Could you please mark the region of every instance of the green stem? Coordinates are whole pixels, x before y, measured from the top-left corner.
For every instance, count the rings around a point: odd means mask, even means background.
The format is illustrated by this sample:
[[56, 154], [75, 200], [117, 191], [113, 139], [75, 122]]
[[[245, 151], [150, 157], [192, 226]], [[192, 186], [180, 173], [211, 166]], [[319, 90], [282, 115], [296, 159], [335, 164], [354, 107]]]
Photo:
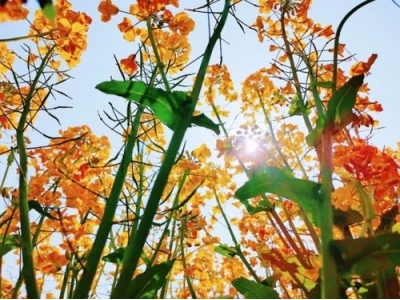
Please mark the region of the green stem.
[[25, 99], [22, 113], [16, 131], [17, 146], [19, 153], [19, 206], [20, 212], [21, 238], [22, 260], [23, 261], [22, 272], [23, 278], [25, 282], [28, 298], [39, 298], [40, 296], [38, 292], [33, 261], [33, 251], [31, 234], [30, 229], [30, 224], [28, 198], [28, 184], [27, 180], [28, 176], [28, 157], [24, 135], [28, 116], [31, 110], [31, 102], [36, 90], [39, 79], [43, 72], [53, 52], [54, 47], [47, 52], [38, 69], [28, 94]]
[[321, 246], [320, 246], [322, 257], [321, 282], [322, 286], [322, 293], [321, 297], [324, 299], [329, 298], [339, 298], [339, 279], [337, 270], [335, 260], [330, 250], [330, 244], [333, 239], [333, 218], [331, 202], [332, 184], [332, 174], [333, 170], [332, 159], [332, 133], [329, 131], [325, 131], [322, 136], [322, 156], [321, 167], [322, 175], [321, 198], [321, 202], [319, 206], [319, 216], [321, 235]]
[[19, 41], [21, 40], [33, 38], [38, 37], [43, 37], [49, 35], [59, 29], [54, 29], [43, 33], [37, 34], [32, 35], [22, 36], [11, 38], [0, 39], [0, 43]]
[[159, 69], [161, 77], [162, 77], [165, 88], [168, 93], [172, 92], [171, 91], [168, 80], [165, 73], [164, 68], [164, 63], [162, 62], [158, 52], [158, 50], [156, 42], [154, 38], [152, 25], [151, 24], [151, 17], [149, 17], [146, 22], [149, 35], [149, 38], [153, 49], [157, 64], [157, 68]]
[[68, 286], [68, 280], [70, 275], [71, 269], [71, 261], [69, 261], [64, 272], [64, 275], [63, 280], [61, 286], [59, 297], [59, 299], [64, 299], [65, 294]]
[[[184, 249], [185, 249], [183, 241], [184, 241], [184, 235], [181, 231], [180, 235], [181, 253], [182, 265], [184, 270], [186, 270], [187, 267], [186, 262], [185, 253]], [[194, 287], [193, 286], [191, 279], [188, 275], [184, 275], [184, 277], [188, 285], [188, 286], [192, 299], [197, 299]]]
[[338, 59], [339, 41], [341, 32], [343, 27], [345, 23], [350, 17], [353, 14], [358, 10], [364, 6], [370, 3], [376, 1], [374, 0], [367, 0], [359, 4], [349, 11], [341, 21], [338, 26], [335, 37], [334, 42], [333, 64], [332, 89], [332, 94], [336, 91], [337, 79]]
[[[173, 218], [171, 216], [167, 221], [158, 243], [150, 260], [149, 265], [150, 266], [153, 264], [158, 255], [158, 253], [161, 249], [163, 240], [168, 236], [169, 228], [170, 225]], [[172, 207], [176, 207], [179, 203], [179, 197], [182, 189], [186, 180], [187, 176], [190, 173], [186, 170], [180, 180], [178, 190], [173, 202]], [[172, 251], [173, 239], [173, 236], [171, 236], [171, 241], [169, 249], [171, 253]], [[175, 257], [173, 257], [170, 253], [168, 256], [169, 260], [170, 260]], [[171, 213], [173, 213], [172, 210]]]
[[[14, 214], [17, 208], [17, 206], [13, 205], [12, 206], [11, 216], [8, 219], [6, 228], [5, 228], [1, 242], [0, 253], [0, 259], [2, 259], [4, 254], [4, 248], [6, 244], [6, 240], [8, 236], [8, 234], [11, 224], [12, 223]], [[0, 263], [0, 289], [2, 286], [2, 267], [3, 265], [4, 264]], [[5, 298], [6, 295], [1, 294], [4, 292], [0, 292], [0, 298]]]
[[260, 282], [260, 280], [258, 276], [247, 260], [241, 249], [240, 243], [237, 240], [233, 231], [230, 223], [225, 213], [221, 204], [217, 193], [214, 187], [213, 191], [219, 208], [221, 212], [223, 218], [226, 224], [232, 240], [235, 246], [235, 249], [236, 253], [240, 258], [246, 267], [249, 272], [252, 276], [256, 282]]
[[302, 95], [300, 81], [297, 74], [297, 70], [296, 65], [293, 58], [293, 54], [291, 50], [289, 41], [287, 37], [285, 26], [285, 15], [287, 7], [289, 3], [289, 1], [287, 1], [285, 6], [282, 11], [282, 14], [280, 20], [281, 28], [282, 32], [282, 36], [285, 46], [286, 51], [289, 61], [291, 69], [293, 76], [294, 84], [296, 89], [296, 93], [298, 97], [299, 101], [299, 105], [302, 112], [303, 119], [307, 128], [310, 133], [312, 129], [312, 125], [306, 113], [306, 108], [304, 103], [304, 99]]
[[124, 151], [121, 163], [119, 167], [109, 196], [105, 208], [103, 217], [98, 230], [83, 273], [76, 287], [73, 298], [87, 298], [93, 281], [97, 272], [98, 265], [110, 231], [112, 227], [114, 217], [125, 180], [128, 168], [131, 162], [132, 156], [140, 125], [140, 121], [144, 108], [140, 106], [135, 116], [131, 133], [128, 138]]
[[195, 109], [213, 49], [220, 36], [228, 15], [229, 10], [230, 0], [225, 0], [225, 5], [219, 22], [213, 34], [210, 39], [205, 51], [196, 79], [191, 95], [193, 101], [187, 109], [187, 114], [178, 119], [176, 127], [167, 150], [162, 164], [158, 173], [152, 189], [138, 229], [135, 235], [131, 236], [130, 243], [127, 248], [123, 260], [123, 266], [119, 280], [114, 291], [111, 295], [111, 298], [120, 298], [129, 297], [134, 287], [129, 284], [136, 269], [144, 246], [152, 225], [152, 221], [156, 213], [165, 186], [166, 186], [169, 174], [174, 164], [185, 134], [187, 129], [190, 125], [193, 113]]

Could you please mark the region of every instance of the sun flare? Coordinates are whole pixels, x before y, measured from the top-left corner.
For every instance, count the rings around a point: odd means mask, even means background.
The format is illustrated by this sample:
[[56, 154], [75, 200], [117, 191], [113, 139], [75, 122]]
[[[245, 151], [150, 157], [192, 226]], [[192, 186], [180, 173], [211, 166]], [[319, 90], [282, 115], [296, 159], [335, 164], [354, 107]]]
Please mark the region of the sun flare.
[[246, 152], [251, 153], [253, 153], [257, 151], [259, 147], [259, 145], [257, 141], [252, 139], [246, 139], [246, 143], [245, 146]]

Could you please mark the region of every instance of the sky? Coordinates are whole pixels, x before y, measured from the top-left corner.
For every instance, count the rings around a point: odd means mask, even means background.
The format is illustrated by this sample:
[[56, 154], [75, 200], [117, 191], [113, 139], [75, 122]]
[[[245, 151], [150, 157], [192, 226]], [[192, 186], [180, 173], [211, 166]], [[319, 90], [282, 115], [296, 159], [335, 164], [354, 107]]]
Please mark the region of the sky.
[[[101, 22], [97, 8], [99, 1], [72, 1], [73, 9], [77, 11], [85, 11], [93, 19], [88, 36], [88, 48], [81, 60], [81, 64], [70, 72], [74, 79], [66, 82], [62, 88], [73, 100], [57, 98], [57, 103], [73, 106], [73, 108], [62, 112], [61, 127], [51, 119], [41, 119], [37, 125], [57, 136], [57, 129], [64, 129], [70, 126], [89, 124], [96, 134], [106, 134], [116, 139], [100, 120], [99, 114], [103, 115], [103, 110], [110, 112], [109, 102], [123, 110], [125, 106], [124, 99], [103, 94], [93, 88], [99, 83], [109, 79], [111, 75], [116, 79], [120, 78], [113, 55], [121, 59], [135, 52], [137, 48], [136, 44], [124, 41], [116, 26], [125, 15], [119, 14], [107, 23]], [[365, 81], [369, 83], [371, 100], [377, 100], [382, 104], [384, 111], [377, 116], [383, 128], [376, 132], [372, 140], [376, 145], [396, 147], [398, 139], [397, 131], [399, 110], [400, 83], [398, 72], [400, 65], [398, 55], [400, 48], [400, 9], [390, 0], [376, 0], [355, 13], [347, 22], [342, 31], [341, 40], [358, 59], [366, 61], [372, 53], [378, 53], [378, 58], [371, 70], [371, 74]], [[262, 44], [258, 43], [254, 32], [249, 30], [244, 34], [233, 20], [229, 20], [223, 32], [223, 60], [228, 66], [239, 93], [241, 83], [248, 75], [262, 67], [267, 67], [274, 57], [268, 50], [270, 45], [267, 41]], [[332, 24], [335, 29], [343, 16], [353, 7], [362, 1], [356, 0], [342, 0], [338, 1], [314, 0], [310, 14], [313, 19], [323, 25]], [[201, 54], [204, 49], [208, 31], [205, 15], [195, 14], [196, 28], [191, 37], [194, 58]], [[26, 34], [27, 26], [21, 22], [11, 25], [0, 25], [7, 30], [0, 30], [0, 38]], [[256, 10], [249, 6], [237, 14], [250, 25], [255, 21]], [[187, 138], [204, 134], [204, 129], [191, 128], [187, 135]], [[117, 0], [113, 2], [122, 9], [128, 9], [127, 1]], [[193, 0], [181, 0], [180, 4], [182, 8], [190, 8]], [[218, 63], [220, 58], [217, 48], [210, 63]], [[33, 11], [37, 6], [36, 1], [30, 0], [27, 7]], [[112, 142], [118, 143], [114, 148], [119, 149], [121, 141], [117, 139]], [[195, 138], [193, 144], [200, 143], [199, 139]], [[209, 115], [209, 110], [203, 112]], [[216, 145], [209, 145], [212, 149]]]
[[[66, 82], [62, 88], [72, 99], [60, 98], [56, 100], [58, 105], [71, 105], [74, 109], [64, 110], [60, 115], [61, 126], [49, 118], [39, 119], [37, 125], [48, 134], [56, 136], [59, 129], [65, 130], [69, 126], [74, 126], [88, 124], [96, 134], [110, 136], [114, 151], [118, 150], [123, 142], [100, 121], [99, 114], [104, 117], [103, 110], [110, 112], [109, 102], [124, 112], [126, 105], [123, 99], [103, 94], [94, 88], [99, 83], [109, 79], [111, 75], [116, 79], [120, 78], [114, 59], [115, 54], [120, 60], [135, 52], [137, 48], [135, 44], [124, 41], [117, 27], [124, 15], [117, 15], [108, 23], [101, 22], [97, 8], [99, 1], [83, 1], [71, 0], [76, 11], [84, 11], [91, 16], [93, 21], [89, 31], [88, 48], [77, 68], [73, 69], [70, 74], [75, 78]], [[347, 22], [342, 32], [341, 40], [359, 60], [366, 61], [372, 53], [377, 53], [378, 57], [371, 70], [371, 75], [366, 78], [371, 90], [370, 95], [371, 100], [377, 100], [382, 104], [384, 111], [376, 115], [382, 128], [375, 132], [372, 142], [380, 147], [389, 146], [395, 148], [400, 140], [398, 131], [400, 110], [400, 79], [399, 75], [400, 63], [398, 56], [400, 52], [400, 9], [390, 0], [377, 0], [360, 10]], [[248, 75], [263, 67], [268, 67], [274, 56], [268, 50], [270, 46], [268, 42], [261, 44], [257, 42], [256, 33], [248, 30], [245, 35], [231, 19], [223, 30], [223, 55], [224, 63], [229, 66], [232, 77], [240, 94], [240, 85]], [[335, 29], [343, 16], [361, 0], [315, 0], [309, 15], [323, 25], [332, 24]], [[190, 37], [195, 58], [203, 52], [208, 33], [206, 16], [197, 14], [196, 19], [196, 30]], [[22, 23], [0, 24], [0, 39], [15, 36], [26, 35], [27, 25]], [[190, 128], [186, 136], [193, 147], [207, 141], [207, 135], [212, 135], [215, 139], [215, 134], [200, 128]], [[255, 19], [256, 11], [249, 6], [249, 10], [237, 13], [251, 25]], [[194, 0], [180, 0], [181, 8], [191, 7]], [[28, 8], [33, 11], [38, 6], [35, 0], [28, 0]], [[129, 8], [126, 0], [113, 1], [122, 8]], [[38, 140], [32, 140], [35, 146], [48, 143], [37, 135]], [[219, 63], [219, 54], [217, 50], [210, 63]], [[233, 120], [226, 120], [228, 125], [234, 124]], [[209, 144], [210, 149], [215, 149], [215, 144]], [[211, 111], [203, 111], [209, 116]], [[19, 48], [16, 42], [12, 47]], [[200, 140], [199, 135], [205, 138]]]

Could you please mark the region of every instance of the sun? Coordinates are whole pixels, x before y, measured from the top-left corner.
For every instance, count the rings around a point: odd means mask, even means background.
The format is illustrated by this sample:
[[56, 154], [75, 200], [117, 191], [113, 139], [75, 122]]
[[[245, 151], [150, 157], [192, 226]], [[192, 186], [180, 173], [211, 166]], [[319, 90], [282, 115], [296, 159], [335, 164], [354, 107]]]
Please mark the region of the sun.
[[253, 153], [257, 151], [259, 147], [259, 143], [256, 140], [252, 139], [246, 139], [245, 144], [245, 148], [247, 153]]

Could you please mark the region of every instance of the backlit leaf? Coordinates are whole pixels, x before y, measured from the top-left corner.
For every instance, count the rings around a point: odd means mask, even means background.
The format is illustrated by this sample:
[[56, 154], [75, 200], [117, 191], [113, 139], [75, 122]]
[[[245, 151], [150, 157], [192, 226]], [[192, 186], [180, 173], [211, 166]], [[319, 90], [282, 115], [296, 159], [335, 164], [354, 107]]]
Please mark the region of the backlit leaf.
[[172, 268], [175, 260], [164, 262], [150, 267], [146, 269], [144, 273], [137, 275], [130, 283], [130, 290], [128, 298], [133, 299], [153, 299], [157, 298], [157, 294], [158, 290], [162, 287], [167, 279], [168, 274]]
[[102, 260], [106, 262], [116, 263], [117, 264], [121, 264], [122, 262], [125, 248], [121, 247], [116, 250], [116, 251], [109, 254], [103, 257]]
[[231, 247], [225, 244], [220, 244], [222, 245], [215, 246], [214, 249], [215, 252], [220, 254], [228, 258], [232, 258], [237, 254], [235, 248], [233, 247]]
[[[140, 81], [120, 81], [113, 80], [109, 81], [103, 82], [96, 86], [97, 89], [105, 93], [120, 96], [124, 98], [141, 104], [149, 108], [157, 118], [172, 130], [174, 131], [178, 120], [183, 117], [186, 117], [189, 111], [188, 109], [193, 103], [193, 101], [187, 93], [182, 91], [177, 91], [169, 93], [159, 88], [151, 87]], [[191, 124], [210, 129], [217, 134], [220, 134], [219, 125], [213, 122], [203, 114], [192, 117]]]
[[348, 119], [355, 105], [357, 93], [362, 84], [364, 79], [364, 75], [359, 75], [351, 78], [339, 89], [334, 93], [328, 103], [326, 115], [326, 122], [325, 127], [330, 127], [332, 126], [337, 130], [341, 129], [348, 125]]
[[275, 195], [286, 198], [295, 202], [305, 209], [305, 210], [311, 217], [315, 225], [318, 219], [317, 208], [319, 204], [320, 200], [319, 194], [320, 184], [308, 180], [296, 179], [291, 173], [273, 166], [268, 166], [258, 173], [257, 173], [241, 187], [235, 192], [235, 197], [242, 201], [244, 201], [250, 198], [267, 193], [275, 194]]
[[271, 287], [247, 279], [243, 277], [238, 278], [232, 281], [232, 284], [236, 289], [238, 291], [246, 297], [244, 298], [251, 299], [280, 299], [279, 294]]
[[99, 83], [96, 88], [105, 93], [120, 96], [124, 98], [141, 104], [151, 109], [157, 118], [172, 130], [174, 130], [178, 119], [177, 111], [178, 103], [175, 103], [171, 95], [161, 89], [147, 86], [144, 82], [138, 81], [118, 81], [113, 80]]
[[[0, 236], [0, 257], [4, 256], [4, 255], [13, 250], [20, 247], [21, 239], [20, 235], [16, 234], [11, 234], [13, 235], [9, 235], [4, 239], [4, 237], [2, 236]], [[4, 240], [4, 244], [3, 242], [3, 238]]]
[[331, 242], [331, 250], [338, 266], [338, 270], [343, 274], [354, 273], [359, 275], [368, 274], [372, 272], [382, 271], [400, 265], [400, 235], [392, 233], [390, 234], [384, 234], [366, 238], [339, 240]]

